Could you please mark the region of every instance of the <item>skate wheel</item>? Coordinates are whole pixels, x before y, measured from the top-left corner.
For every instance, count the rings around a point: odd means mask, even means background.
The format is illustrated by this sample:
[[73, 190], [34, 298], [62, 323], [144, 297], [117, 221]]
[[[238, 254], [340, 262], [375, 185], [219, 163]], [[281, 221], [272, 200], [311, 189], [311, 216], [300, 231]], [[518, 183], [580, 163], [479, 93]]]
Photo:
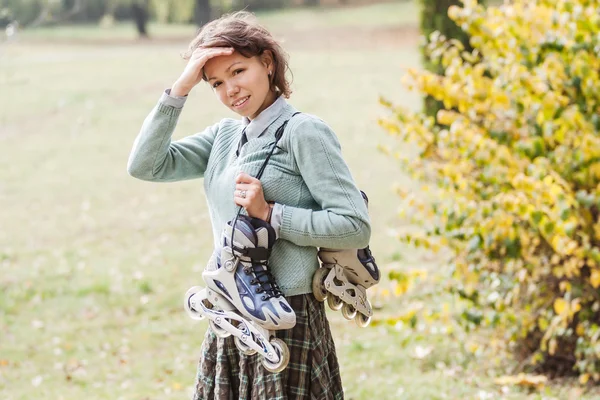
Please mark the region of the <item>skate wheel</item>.
[[330, 270], [329, 268], [318, 268], [314, 274], [312, 283], [312, 287], [313, 293], [317, 301], [322, 302], [327, 299], [327, 291], [325, 287], [325, 280]]
[[357, 310], [351, 305], [346, 303], [344, 303], [341, 310], [343, 315], [345, 319], [350, 320], [354, 319], [357, 314]]
[[268, 371], [273, 373], [277, 373], [283, 371], [287, 366], [289, 362], [290, 358], [290, 353], [288, 348], [284, 341], [278, 338], [274, 338], [269, 343], [273, 346], [279, 357], [279, 361], [275, 363], [270, 362], [267, 358], [263, 358], [262, 363], [264, 368]]
[[251, 348], [239, 338], [238, 337], [234, 337], [234, 341], [236, 346], [243, 354], [248, 356], [253, 355], [257, 353], [257, 351]]
[[362, 328], [367, 327], [369, 324], [371, 320], [371, 316], [367, 316], [363, 314], [359, 313], [358, 313], [355, 318], [355, 321], [358, 326]]
[[203, 301], [206, 297], [206, 292], [204, 288], [199, 286], [194, 286], [187, 291], [184, 297], [184, 308], [190, 318], [196, 320], [202, 320], [206, 317], [199, 312], [193, 307], [191, 303], [192, 297], [195, 297], [195, 301]]
[[230, 332], [222, 328], [218, 325], [212, 320], [209, 320], [209, 324], [211, 328], [216, 335], [221, 338], [226, 338], [232, 335]]
[[340, 298], [332, 294], [328, 295], [326, 299], [329, 307], [333, 310], [338, 311], [341, 309], [344, 303], [343, 302]]

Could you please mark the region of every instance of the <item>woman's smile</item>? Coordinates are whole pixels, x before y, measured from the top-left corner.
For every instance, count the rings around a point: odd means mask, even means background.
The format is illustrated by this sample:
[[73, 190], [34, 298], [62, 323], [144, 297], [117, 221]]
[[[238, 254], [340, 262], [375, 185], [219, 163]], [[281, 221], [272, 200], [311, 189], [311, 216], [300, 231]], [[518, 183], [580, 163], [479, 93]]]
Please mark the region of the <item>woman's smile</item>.
[[242, 98], [235, 101], [232, 105], [236, 110], [240, 110], [246, 106], [250, 97], [251, 96], [246, 96]]

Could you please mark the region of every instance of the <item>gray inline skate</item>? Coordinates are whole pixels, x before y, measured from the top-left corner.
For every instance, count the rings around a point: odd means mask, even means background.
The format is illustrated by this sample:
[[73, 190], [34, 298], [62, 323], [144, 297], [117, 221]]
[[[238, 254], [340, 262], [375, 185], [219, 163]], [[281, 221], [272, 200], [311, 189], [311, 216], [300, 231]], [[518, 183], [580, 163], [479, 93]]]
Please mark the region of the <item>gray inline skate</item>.
[[274, 337], [272, 330], [291, 329], [296, 324], [296, 315], [283, 295], [268, 268], [268, 259], [275, 240], [275, 233], [271, 225], [259, 219], [241, 215], [237, 219], [228, 223], [222, 235], [222, 247], [216, 250], [203, 274], [207, 288], [193, 287], [185, 294], [185, 309], [193, 319], [209, 318], [209, 324], [217, 336], [226, 337], [233, 335], [236, 346], [245, 354], [251, 355], [257, 353], [263, 357], [262, 364], [268, 371], [279, 372], [286, 368], [290, 357], [287, 345], [280, 339]]
[[[368, 246], [363, 249], [347, 249], [343, 250], [320, 248], [318, 254], [322, 266], [314, 273], [312, 286], [315, 297], [318, 301], [327, 301], [330, 308], [337, 311], [341, 309], [343, 317], [350, 320], [354, 319], [358, 326], [365, 327], [369, 324], [373, 314], [372, 306], [367, 297], [366, 290], [379, 282], [380, 278], [379, 270]], [[368, 205], [368, 199], [365, 193], [361, 191], [366, 204]]]

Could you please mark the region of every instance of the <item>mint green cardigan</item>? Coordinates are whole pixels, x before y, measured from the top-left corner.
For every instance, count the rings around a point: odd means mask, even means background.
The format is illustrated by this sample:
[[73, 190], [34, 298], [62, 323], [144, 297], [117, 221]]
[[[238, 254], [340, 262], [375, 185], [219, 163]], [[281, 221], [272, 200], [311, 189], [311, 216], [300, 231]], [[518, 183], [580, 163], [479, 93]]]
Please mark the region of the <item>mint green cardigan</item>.
[[[282, 204], [282, 218], [279, 235], [269, 261], [271, 271], [286, 296], [298, 295], [312, 292], [312, 276], [318, 267], [317, 248], [360, 248], [368, 246], [371, 230], [367, 210], [360, 193], [342, 156], [339, 142], [334, 132], [318, 117], [302, 113], [291, 119], [261, 179], [266, 200]], [[236, 215], [237, 207], [234, 202], [235, 178], [242, 171], [255, 176], [263, 163], [278, 127], [297, 110], [287, 103], [279, 116], [262, 135], [248, 142], [237, 157], [236, 152], [243, 127], [242, 121], [227, 118], [197, 134], [175, 141], [170, 140], [182, 109], [169, 104], [162, 97], [145, 120], [133, 146], [128, 163], [128, 173], [135, 178], [155, 182], [171, 182], [204, 177], [204, 185], [216, 246], [220, 240], [223, 226]]]

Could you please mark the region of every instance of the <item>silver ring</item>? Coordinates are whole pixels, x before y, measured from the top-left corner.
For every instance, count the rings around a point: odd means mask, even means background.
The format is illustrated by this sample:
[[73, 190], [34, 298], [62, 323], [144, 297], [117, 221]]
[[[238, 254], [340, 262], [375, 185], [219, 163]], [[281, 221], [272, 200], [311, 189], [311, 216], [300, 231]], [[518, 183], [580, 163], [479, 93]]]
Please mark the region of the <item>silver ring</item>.
[[246, 190], [240, 190], [240, 197], [245, 199], [246, 197]]

